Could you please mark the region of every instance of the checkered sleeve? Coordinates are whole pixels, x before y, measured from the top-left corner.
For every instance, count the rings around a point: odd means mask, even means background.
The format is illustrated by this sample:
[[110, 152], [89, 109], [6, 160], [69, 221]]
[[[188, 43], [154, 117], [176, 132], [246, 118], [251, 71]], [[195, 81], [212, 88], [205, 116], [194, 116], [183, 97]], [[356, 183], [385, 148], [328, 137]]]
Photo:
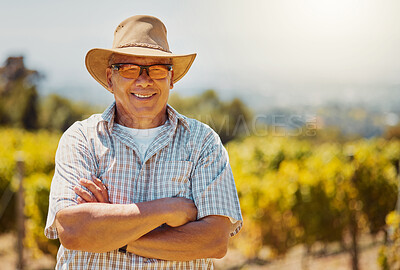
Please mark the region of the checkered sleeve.
[[50, 239], [54, 239], [59, 238], [54, 223], [56, 214], [61, 210], [67, 207], [72, 206], [77, 204], [77, 196], [73, 190], [74, 186], [79, 185], [79, 179], [82, 178], [91, 179], [91, 175], [95, 174], [95, 160], [89, 149], [82, 122], [76, 122], [64, 133], [60, 140], [56, 154], [55, 163], [55, 172], [52, 180], [49, 199], [49, 207], [45, 231], [45, 236]]
[[218, 135], [213, 131], [208, 134], [202, 147], [200, 158], [195, 166], [192, 178], [192, 190], [193, 196], [198, 212], [198, 219], [202, 218], [209, 215], [219, 215], [229, 217], [232, 223], [236, 225], [231, 233], [231, 236], [235, 235], [242, 228], [242, 218], [238, 196], [231, 168], [229, 162], [229, 158], [226, 150], [222, 144]]

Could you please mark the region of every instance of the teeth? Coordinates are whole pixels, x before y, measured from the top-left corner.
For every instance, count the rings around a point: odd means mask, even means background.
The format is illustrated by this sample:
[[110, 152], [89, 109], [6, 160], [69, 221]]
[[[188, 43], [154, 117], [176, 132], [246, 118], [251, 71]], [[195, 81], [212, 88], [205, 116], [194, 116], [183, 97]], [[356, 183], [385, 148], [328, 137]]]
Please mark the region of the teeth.
[[134, 95], [140, 98], [147, 98], [152, 96], [154, 94], [146, 95], [142, 95], [134, 93]]

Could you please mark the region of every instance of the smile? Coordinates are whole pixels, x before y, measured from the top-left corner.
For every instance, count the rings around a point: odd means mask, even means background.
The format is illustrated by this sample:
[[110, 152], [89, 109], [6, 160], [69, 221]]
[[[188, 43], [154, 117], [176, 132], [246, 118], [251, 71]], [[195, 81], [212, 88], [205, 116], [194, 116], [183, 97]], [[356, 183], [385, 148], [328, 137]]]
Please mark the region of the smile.
[[154, 95], [155, 94], [143, 95], [134, 93], [132, 94], [139, 98], [148, 98]]

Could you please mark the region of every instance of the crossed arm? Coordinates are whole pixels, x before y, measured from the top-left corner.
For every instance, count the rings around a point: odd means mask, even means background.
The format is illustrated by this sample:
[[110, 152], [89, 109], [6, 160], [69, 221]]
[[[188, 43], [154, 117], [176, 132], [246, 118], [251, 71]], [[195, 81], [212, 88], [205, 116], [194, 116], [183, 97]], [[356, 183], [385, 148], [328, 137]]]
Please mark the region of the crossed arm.
[[117, 249], [122, 246], [128, 244], [127, 250], [141, 256], [167, 260], [178, 260], [183, 261], [204, 258], [222, 258], [226, 252], [232, 224], [227, 217], [219, 216], [208, 216], [196, 221], [197, 210], [192, 200], [184, 198], [166, 198], [145, 202], [125, 205], [121, 204], [109, 204], [106, 188], [99, 179], [93, 177], [93, 181], [82, 179], [80, 183], [89, 189], [90, 193], [79, 187], [75, 187], [74, 191], [79, 195], [78, 199], [79, 205], [65, 208], [57, 213], [55, 222], [61, 243], [68, 249], [82, 250], [93, 252], [104, 252]]

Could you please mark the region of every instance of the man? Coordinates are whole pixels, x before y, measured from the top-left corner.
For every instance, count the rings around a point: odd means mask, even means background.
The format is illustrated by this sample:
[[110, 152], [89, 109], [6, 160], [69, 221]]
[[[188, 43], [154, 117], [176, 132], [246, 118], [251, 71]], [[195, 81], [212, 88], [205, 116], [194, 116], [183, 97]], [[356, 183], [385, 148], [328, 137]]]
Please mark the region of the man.
[[196, 55], [175, 55], [170, 52], [166, 36], [166, 28], [159, 19], [149, 16], [133, 16], [122, 22], [115, 31], [113, 49], [92, 49], [86, 55], [86, 65], [89, 73], [103, 86], [115, 96], [115, 102], [101, 115], [94, 115], [83, 121], [74, 123], [63, 135], [57, 149], [55, 174], [51, 186], [49, 210], [45, 233], [48, 238], [60, 238], [61, 245], [57, 257], [56, 269], [212, 269], [212, 258], [220, 258], [225, 255], [229, 238], [241, 229], [242, 219], [236, 190], [226, 151], [216, 133], [207, 126], [195, 120], [184, 117], [167, 104], [169, 93], [175, 83], [186, 74]]

